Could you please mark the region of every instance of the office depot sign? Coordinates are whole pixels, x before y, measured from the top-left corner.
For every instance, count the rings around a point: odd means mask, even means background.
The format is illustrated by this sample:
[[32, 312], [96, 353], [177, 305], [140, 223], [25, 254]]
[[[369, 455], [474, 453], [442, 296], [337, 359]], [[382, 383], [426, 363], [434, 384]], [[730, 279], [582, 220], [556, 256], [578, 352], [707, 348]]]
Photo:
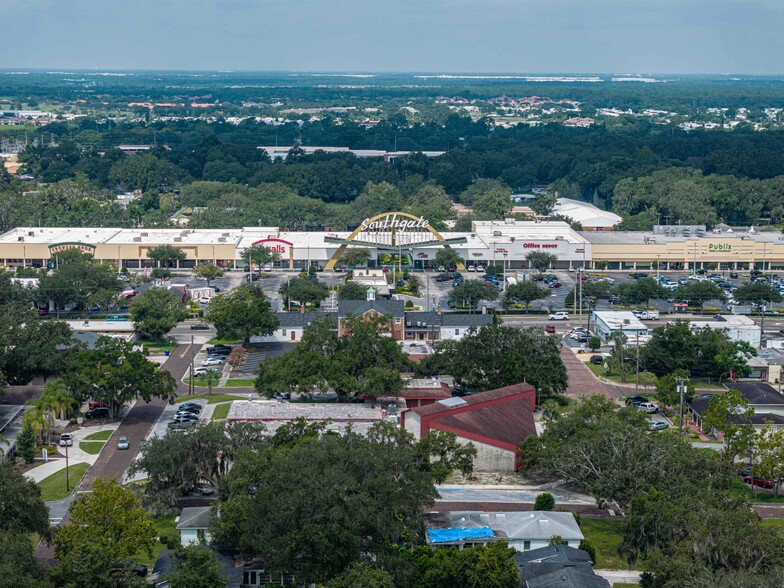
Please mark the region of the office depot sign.
[[528, 249], [556, 249], [559, 245], [556, 243], [543, 243], [527, 242], [523, 244], [523, 248]]

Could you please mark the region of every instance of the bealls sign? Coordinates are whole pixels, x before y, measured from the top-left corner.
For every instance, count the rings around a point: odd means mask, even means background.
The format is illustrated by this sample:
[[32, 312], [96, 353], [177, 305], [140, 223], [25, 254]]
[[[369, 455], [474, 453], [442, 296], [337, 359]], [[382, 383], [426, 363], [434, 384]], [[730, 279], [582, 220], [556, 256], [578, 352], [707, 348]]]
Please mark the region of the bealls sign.
[[372, 221], [367, 217], [358, 228], [362, 231], [367, 230], [380, 230], [393, 229], [401, 231], [417, 229], [427, 229], [430, 225], [429, 221], [421, 217], [417, 219], [398, 218], [397, 213], [392, 213]]
[[293, 243], [280, 239], [270, 238], [268, 239], [263, 239], [255, 242], [251, 245], [261, 245], [273, 252], [280, 254], [281, 256], [285, 255], [288, 251], [287, 247], [291, 247]]

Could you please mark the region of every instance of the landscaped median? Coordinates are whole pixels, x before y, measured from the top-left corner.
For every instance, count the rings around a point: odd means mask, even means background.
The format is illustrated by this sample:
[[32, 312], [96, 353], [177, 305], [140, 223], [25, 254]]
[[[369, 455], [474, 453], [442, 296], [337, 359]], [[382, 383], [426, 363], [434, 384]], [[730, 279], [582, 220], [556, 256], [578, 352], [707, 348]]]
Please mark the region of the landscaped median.
[[37, 483], [42, 493], [41, 499], [45, 502], [49, 502], [59, 500], [65, 498], [71, 494], [90, 466], [88, 463], [71, 463], [68, 469], [68, 473], [70, 480], [70, 490], [66, 490], [66, 471], [65, 467]]
[[212, 420], [226, 420], [231, 404], [231, 402], [227, 402], [216, 405], [212, 414]]
[[114, 429], [108, 429], [99, 431], [86, 436], [83, 440], [79, 442], [79, 448], [86, 453], [93, 455], [99, 454], [105, 445], [107, 440], [110, 438], [115, 431]]

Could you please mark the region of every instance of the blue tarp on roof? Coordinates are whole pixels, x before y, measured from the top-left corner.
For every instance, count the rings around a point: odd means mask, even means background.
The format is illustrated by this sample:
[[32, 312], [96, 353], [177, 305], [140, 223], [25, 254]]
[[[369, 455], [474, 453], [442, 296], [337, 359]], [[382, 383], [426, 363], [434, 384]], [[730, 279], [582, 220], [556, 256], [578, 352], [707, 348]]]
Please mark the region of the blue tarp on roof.
[[456, 528], [436, 529], [431, 529], [427, 531], [428, 536], [430, 543], [443, 543], [459, 541], [469, 539], [493, 537], [495, 532], [489, 527], [475, 527], [473, 528], [460, 527]]

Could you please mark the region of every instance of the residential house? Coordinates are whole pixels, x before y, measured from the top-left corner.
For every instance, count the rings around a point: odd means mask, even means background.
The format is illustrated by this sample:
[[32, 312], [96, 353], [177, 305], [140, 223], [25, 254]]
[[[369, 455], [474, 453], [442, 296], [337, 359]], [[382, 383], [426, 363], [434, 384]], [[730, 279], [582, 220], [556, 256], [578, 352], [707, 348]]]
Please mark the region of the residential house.
[[460, 548], [497, 541], [505, 541], [509, 546], [520, 552], [546, 547], [554, 536], [558, 536], [570, 547], [578, 548], [584, 536], [572, 513], [567, 512], [534, 511], [516, 512], [452, 511], [426, 513], [427, 541], [430, 545], [447, 545], [456, 546]]
[[347, 319], [352, 318], [365, 318], [386, 317], [391, 320], [390, 335], [393, 339], [399, 341], [404, 339], [404, 318], [405, 314], [403, 301], [397, 300], [374, 300], [373, 294], [369, 292], [367, 300], [343, 300], [338, 302], [338, 330], [340, 337], [348, 334]]
[[210, 507], [206, 506], [200, 507], [187, 507], [183, 509], [176, 522], [176, 528], [180, 534], [180, 541], [181, 545], [185, 546], [193, 544], [209, 543], [210, 539], [209, 531]]
[[254, 344], [276, 342], [297, 342], [302, 339], [305, 328], [309, 326], [315, 321], [325, 317], [334, 316], [334, 314], [315, 311], [317, 312], [279, 312], [275, 314], [278, 320], [278, 326], [272, 334], [264, 336], [252, 336], [250, 339], [250, 345]]
[[[754, 414], [750, 417], [750, 421], [757, 430], [768, 425], [778, 428], [784, 427], [784, 396], [772, 386], [763, 382], [742, 381], [744, 382], [731, 382], [724, 385], [729, 389], [738, 390], [749, 403], [749, 408], [754, 409]], [[714, 394], [704, 394], [695, 398], [688, 406], [689, 416], [698, 426], [702, 427], [702, 415], [708, 409], [710, 401]]]
[[588, 552], [565, 545], [552, 545], [516, 554], [516, 559], [522, 582], [526, 588], [609, 588], [611, 584], [607, 580], [595, 574]]
[[477, 450], [474, 466], [477, 471], [518, 471], [518, 448], [521, 442], [530, 435], [537, 435], [533, 418], [536, 392], [530, 384], [523, 383], [462, 397], [451, 397], [423, 406], [401, 412], [401, 426], [413, 434], [418, 440], [432, 429], [453, 432], [461, 443], [473, 443]]

